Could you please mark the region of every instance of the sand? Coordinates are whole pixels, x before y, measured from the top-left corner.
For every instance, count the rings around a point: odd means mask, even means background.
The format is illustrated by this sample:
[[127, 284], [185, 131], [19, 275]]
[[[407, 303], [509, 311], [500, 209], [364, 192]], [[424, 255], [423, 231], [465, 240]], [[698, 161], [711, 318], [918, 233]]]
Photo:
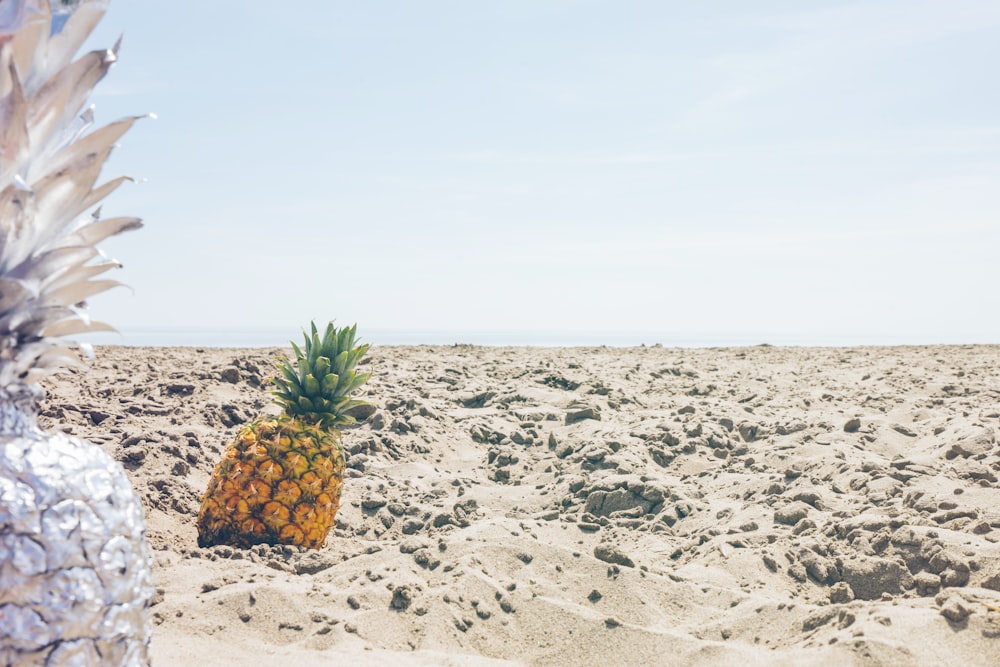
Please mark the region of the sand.
[[153, 650], [155, 665], [661, 665], [994, 665], [1000, 662], [1000, 362], [1000, 346], [863, 348], [495, 348], [460, 346], [373, 347], [366, 366], [373, 374], [364, 396], [375, 405], [365, 422], [344, 432], [349, 467], [337, 527], [320, 551], [275, 547], [199, 549], [194, 526], [199, 500], [224, 446], [242, 423], [269, 409], [266, 381], [279, 349], [98, 348], [90, 373], [59, 376], [47, 382], [42, 422], [97, 442], [124, 465], [146, 506], [157, 588]]

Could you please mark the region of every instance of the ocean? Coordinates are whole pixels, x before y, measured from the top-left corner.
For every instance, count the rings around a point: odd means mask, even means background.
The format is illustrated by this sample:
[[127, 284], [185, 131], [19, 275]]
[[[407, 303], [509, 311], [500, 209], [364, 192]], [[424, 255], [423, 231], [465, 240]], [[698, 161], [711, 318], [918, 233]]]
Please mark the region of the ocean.
[[[737, 347], [761, 345], [808, 347], [830, 346], [841, 347], [877, 345], [982, 344], [1000, 344], [1000, 336], [976, 334], [944, 334], [938, 335], [861, 333], [857, 334], [726, 332], [636, 332], [564, 331], [482, 331], [379, 329], [359, 330], [359, 339], [374, 345], [450, 345], [463, 344], [485, 346], [591, 347], [599, 346], [618, 347], [655, 346], [686, 348]], [[301, 343], [302, 335], [293, 329], [204, 330], [184, 329], [141, 329], [123, 328], [120, 334], [91, 334], [77, 339], [96, 345], [212, 347], [234, 348], [247, 347], [286, 347], [291, 339]]]

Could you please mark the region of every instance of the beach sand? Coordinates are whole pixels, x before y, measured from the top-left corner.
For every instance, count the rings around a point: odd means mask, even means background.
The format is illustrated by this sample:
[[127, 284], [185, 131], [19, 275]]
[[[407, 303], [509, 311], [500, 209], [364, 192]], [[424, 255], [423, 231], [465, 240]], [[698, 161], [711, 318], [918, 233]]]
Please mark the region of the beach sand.
[[99, 347], [89, 373], [58, 376], [47, 381], [42, 426], [67, 430], [100, 445], [124, 465], [146, 507], [157, 589], [153, 653], [155, 665], [644, 665], [994, 665], [1000, 662], [1000, 346], [952, 346], [869, 348], [514, 348], [413, 346], [372, 348], [365, 367], [373, 376], [362, 393], [375, 407], [364, 423], [343, 432], [349, 467], [336, 528], [320, 551], [275, 547], [199, 549], [194, 520], [211, 471], [240, 424], [270, 409], [267, 382], [279, 349], [223, 349]]

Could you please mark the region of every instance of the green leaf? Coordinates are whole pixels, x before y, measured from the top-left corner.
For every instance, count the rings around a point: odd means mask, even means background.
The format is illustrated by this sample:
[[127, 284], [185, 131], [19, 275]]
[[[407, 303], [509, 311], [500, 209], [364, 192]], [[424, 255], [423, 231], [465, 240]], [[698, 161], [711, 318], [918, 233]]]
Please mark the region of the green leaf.
[[321, 352], [322, 345], [319, 337], [317, 333], [315, 333], [315, 326], [312, 338], [312, 344], [308, 351], [307, 363], [311, 368], [316, 362]]
[[335, 414], [339, 423], [352, 423], [356, 421], [354, 417], [342, 413], [353, 408], [361, 405], [365, 405], [369, 404], [365, 401], [355, 399], [351, 399], [341, 403], [339, 403], [337, 409], [330, 411]]
[[272, 392], [272, 394], [275, 398], [275, 402], [282, 407], [286, 409], [294, 405], [297, 405], [297, 403], [293, 396], [284, 393]]
[[317, 360], [313, 367], [313, 373], [319, 378], [323, 378], [330, 372], [331, 364], [330, 359], [325, 356], [320, 356]]
[[334, 394], [339, 381], [339, 376], [333, 373], [328, 373], [323, 378], [322, 383], [323, 395], [330, 396]]
[[339, 353], [334, 360], [333, 364], [335, 372], [339, 375], [342, 375], [348, 368], [348, 351], [345, 350]]
[[288, 364], [286, 359], [286, 363], [278, 366], [282, 373], [291, 385], [296, 387], [300, 386], [299, 378], [290, 364]]
[[363, 373], [359, 374], [356, 374], [351, 383], [346, 388], [344, 391], [344, 395], [349, 395], [355, 391], [369, 379], [371, 373]]
[[297, 406], [301, 412], [314, 412], [314, 406], [311, 400], [303, 396], [299, 396], [297, 400]]
[[346, 396], [349, 392], [346, 388], [350, 383], [354, 381], [356, 374], [354, 370], [348, 370], [341, 374], [336, 391], [336, 395], [341, 396]]
[[332, 402], [331, 412], [339, 413], [346, 409], [345, 406], [349, 404], [351, 401], [350, 397], [344, 397]]
[[304, 386], [306, 396], [312, 398], [318, 396], [321, 390], [320, 383], [313, 374], [306, 374]]
[[337, 331], [333, 322], [329, 322], [326, 329], [323, 340], [323, 348], [326, 353], [333, 355], [337, 353], [336, 345], [337, 343]]
[[350, 368], [354, 368], [361, 360], [368, 350], [369, 346], [366, 344], [353, 349], [348, 365]]
[[353, 334], [352, 329], [345, 327], [339, 332], [338, 341], [338, 351], [347, 351], [353, 346]]

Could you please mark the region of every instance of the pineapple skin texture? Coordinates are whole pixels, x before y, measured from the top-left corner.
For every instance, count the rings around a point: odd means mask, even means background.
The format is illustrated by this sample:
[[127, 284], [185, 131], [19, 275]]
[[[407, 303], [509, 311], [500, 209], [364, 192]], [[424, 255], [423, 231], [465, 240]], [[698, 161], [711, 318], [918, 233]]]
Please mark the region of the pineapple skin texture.
[[63, 433], [45, 433], [33, 428], [19, 434], [0, 437], [0, 665], [148, 665], [148, 647], [152, 632], [148, 609], [154, 594], [150, 553], [145, 537], [144, 511], [121, 466], [97, 446]]
[[202, 501], [197, 523], [199, 547], [223, 544], [247, 549], [256, 544], [287, 544], [316, 549], [321, 547], [333, 525], [339, 505], [346, 462], [339, 429], [327, 429], [283, 413], [277, 417], [261, 418], [243, 426], [224, 453], [212, 476]]

